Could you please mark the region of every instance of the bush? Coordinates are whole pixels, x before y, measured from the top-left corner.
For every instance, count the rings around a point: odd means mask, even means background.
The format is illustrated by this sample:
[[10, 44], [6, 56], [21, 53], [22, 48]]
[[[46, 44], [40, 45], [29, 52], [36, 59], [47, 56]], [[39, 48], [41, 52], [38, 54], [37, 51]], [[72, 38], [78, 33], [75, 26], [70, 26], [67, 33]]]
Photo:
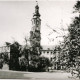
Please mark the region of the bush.
[[4, 53], [0, 53], [0, 68], [1, 70], [3, 66], [3, 62], [4, 64], [6, 62], [5, 58], [5, 54]]
[[0, 69], [2, 69], [3, 65], [3, 59], [0, 59]]
[[29, 71], [36, 72], [41, 72], [46, 71], [49, 66], [50, 66], [50, 62], [48, 58], [42, 57], [38, 57], [40, 58], [37, 58], [31, 61], [31, 63], [29, 65]]
[[26, 58], [24, 57], [25, 58], [20, 58], [19, 63], [21, 72], [22, 71], [26, 71], [28, 68], [28, 62]]

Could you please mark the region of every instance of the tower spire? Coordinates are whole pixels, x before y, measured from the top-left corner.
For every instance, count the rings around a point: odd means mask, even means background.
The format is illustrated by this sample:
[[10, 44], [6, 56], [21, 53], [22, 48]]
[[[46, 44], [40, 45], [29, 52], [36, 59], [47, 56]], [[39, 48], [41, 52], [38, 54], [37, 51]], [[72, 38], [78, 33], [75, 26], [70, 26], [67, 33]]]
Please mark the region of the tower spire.
[[34, 16], [39, 17], [40, 17], [39, 9], [38, 2], [39, 1], [36, 1], [37, 5], [35, 7], [35, 12], [33, 16], [34, 18]]
[[38, 6], [38, 1], [36, 1], [36, 2]]

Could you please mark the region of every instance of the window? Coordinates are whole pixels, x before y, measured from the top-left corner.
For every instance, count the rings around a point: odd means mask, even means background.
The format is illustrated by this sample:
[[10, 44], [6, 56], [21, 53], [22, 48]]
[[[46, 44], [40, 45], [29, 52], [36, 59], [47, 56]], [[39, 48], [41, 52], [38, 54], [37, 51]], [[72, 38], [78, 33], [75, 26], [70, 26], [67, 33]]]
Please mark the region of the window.
[[52, 52], [51, 53], [52, 55]]
[[37, 26], [39, 24], [38, 20], [37, 22]]
[[49, 51], [46, 52], [49, 53]]

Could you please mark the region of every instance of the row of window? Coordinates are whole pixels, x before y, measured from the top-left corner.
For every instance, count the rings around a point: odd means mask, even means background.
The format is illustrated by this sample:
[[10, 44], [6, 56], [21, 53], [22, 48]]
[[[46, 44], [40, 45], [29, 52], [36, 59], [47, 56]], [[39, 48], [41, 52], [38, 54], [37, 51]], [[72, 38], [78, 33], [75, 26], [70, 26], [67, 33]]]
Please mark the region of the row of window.
[[[51, 53], [52, 54], [54, 52], [50, 51], [52, 52], [47, 51], [47, 53]], [[43, 51], [43, 53], [46, 53], [46, 51]]]

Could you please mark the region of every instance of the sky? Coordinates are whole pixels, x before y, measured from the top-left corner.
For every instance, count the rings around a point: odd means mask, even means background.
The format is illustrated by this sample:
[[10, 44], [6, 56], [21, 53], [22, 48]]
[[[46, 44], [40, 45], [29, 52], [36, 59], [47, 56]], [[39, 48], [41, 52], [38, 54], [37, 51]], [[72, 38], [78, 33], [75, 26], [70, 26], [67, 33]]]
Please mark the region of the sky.
[[[11, 0], [13, 1], [7, 0], [0, 0], [0, 34], [1, 32], [0, 37], [0, 46], [4, 46], [5, 42], [10, 42], [12, 43], [13, 41], [17, 41], [21, 44], [24, 44], [25, 42], [24, 37], [26, 36], [28, 39], [30, 35], [30, 31], [32, 27], [32, 24], [31, 20], [33, 16], [33, 14], [35, 11], [36, 1], [34, 0]], [[61, 37], [55, 38], [58, 36], [66, 35], [68, 32], [69, 31], [65, 31], [65, 32], [61, 30], [62, 28], [67, 29], [67, 27], [71, 22], [74, 17], [73, 13], [72, 13], [74, 9], [73, 8], [73, 7], [76, 2], [76, 0], [37, 0], [38, 2], [39, 7], [39, 11], [41, 15], [41, 41], [41, 45], [53, 45], [60, 44], [58, 43], [64, 39]], [[53, 32], [52, 29], [56, 30], [58, 32]]]

